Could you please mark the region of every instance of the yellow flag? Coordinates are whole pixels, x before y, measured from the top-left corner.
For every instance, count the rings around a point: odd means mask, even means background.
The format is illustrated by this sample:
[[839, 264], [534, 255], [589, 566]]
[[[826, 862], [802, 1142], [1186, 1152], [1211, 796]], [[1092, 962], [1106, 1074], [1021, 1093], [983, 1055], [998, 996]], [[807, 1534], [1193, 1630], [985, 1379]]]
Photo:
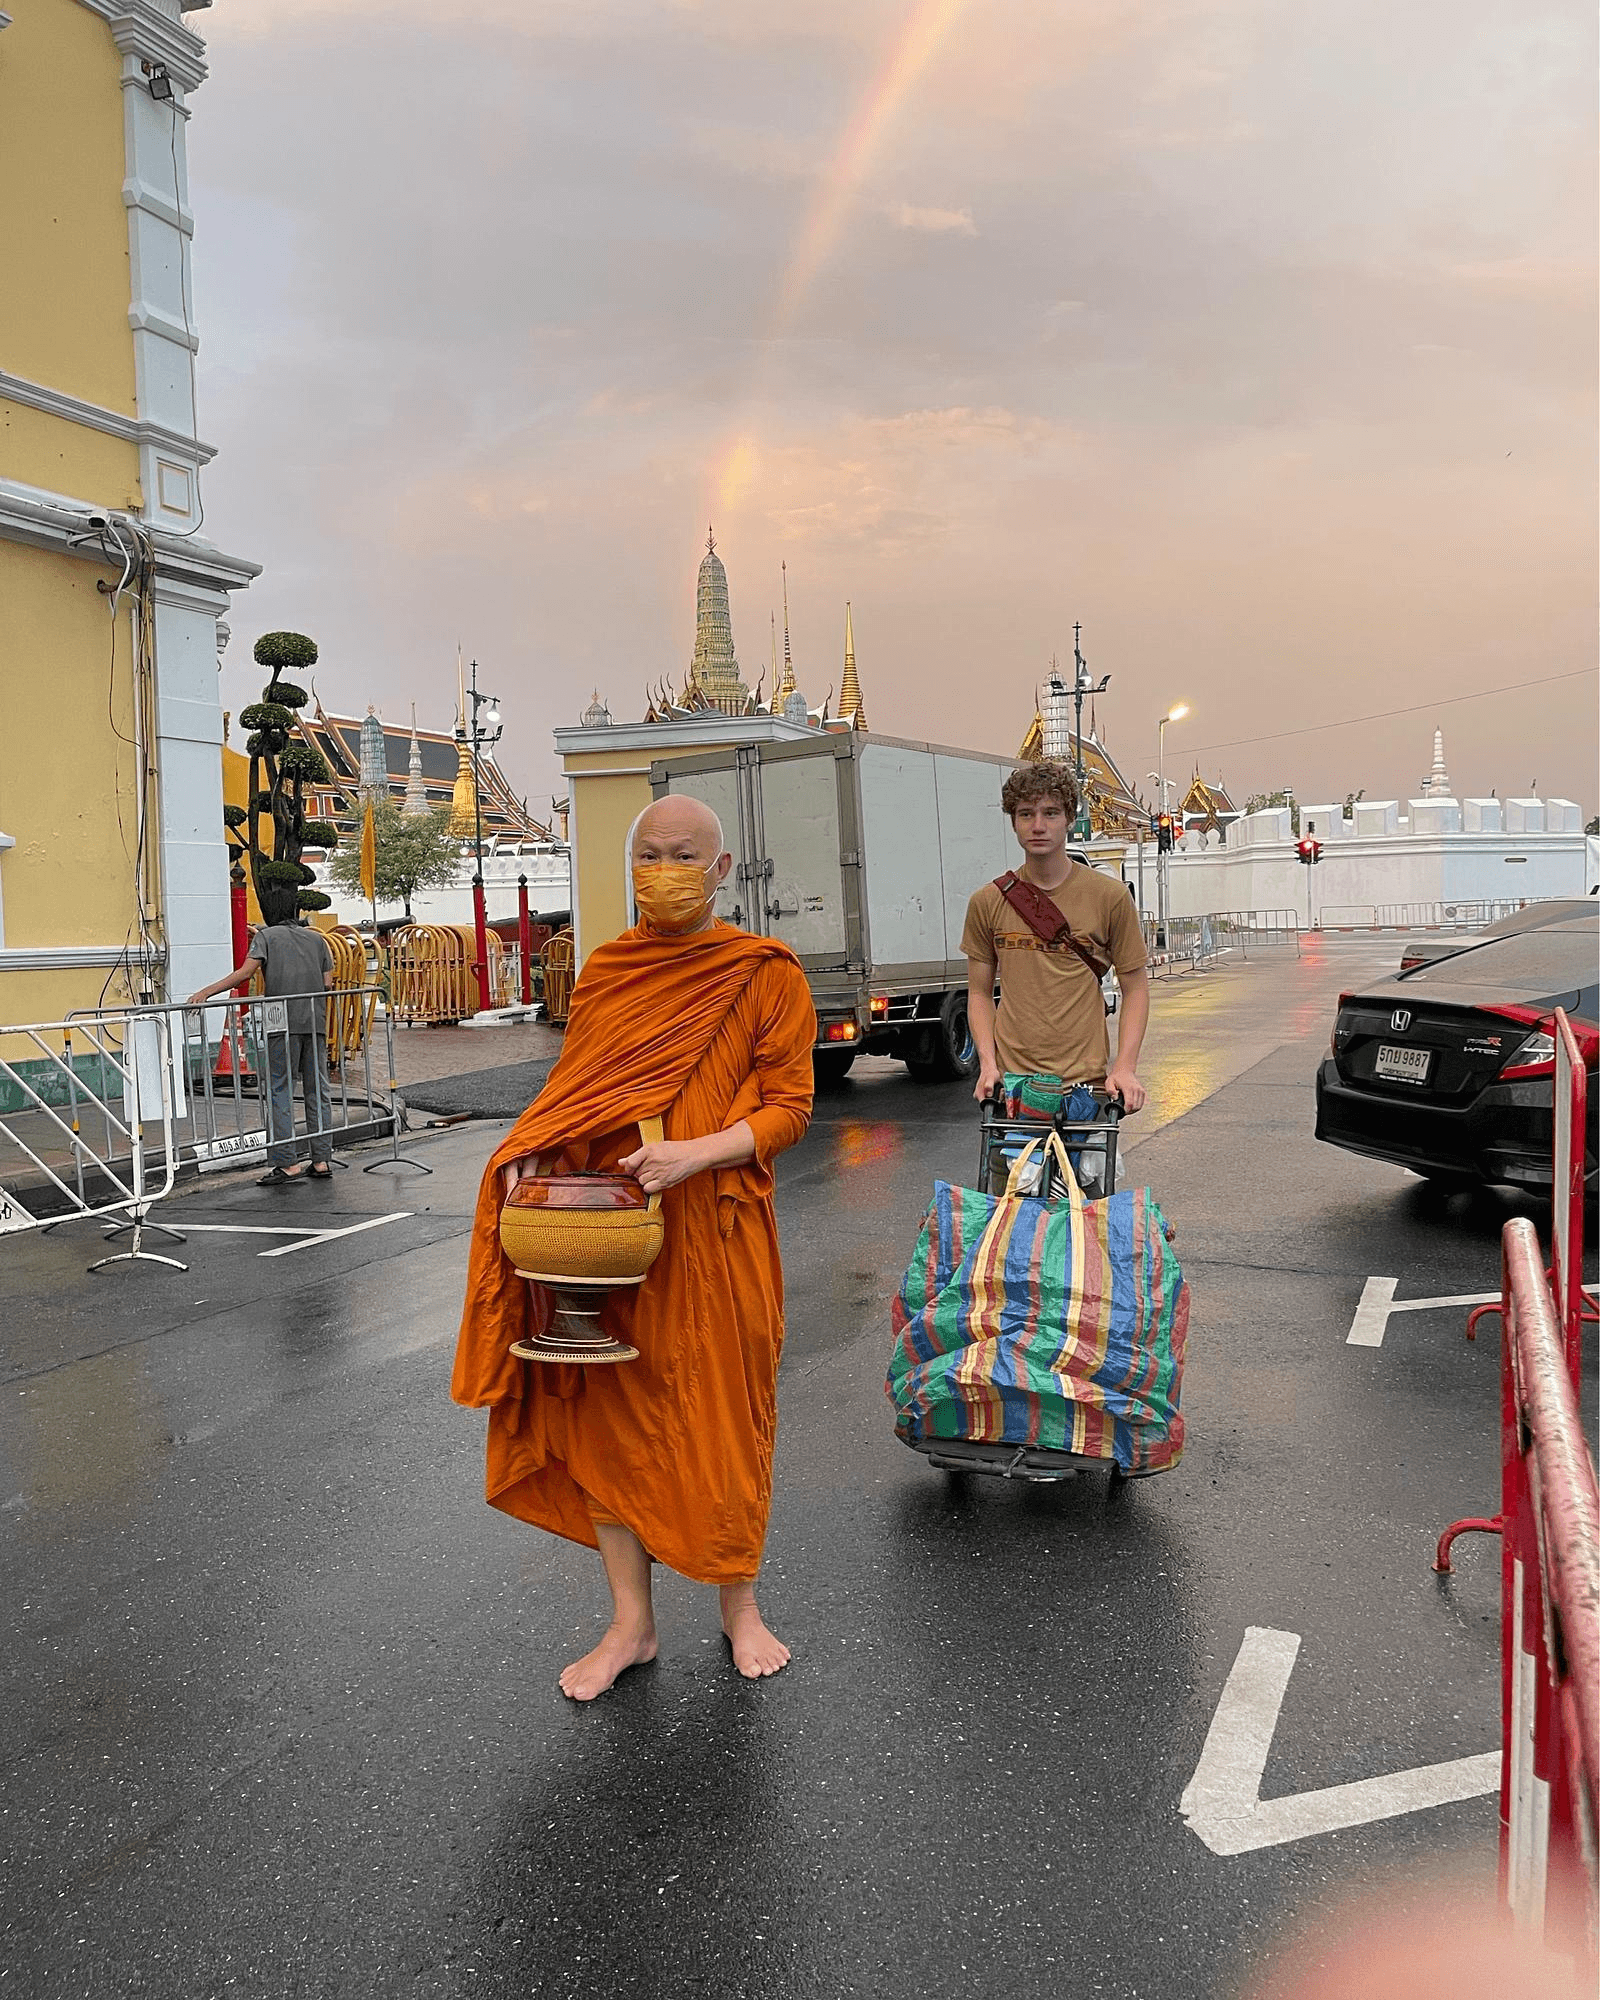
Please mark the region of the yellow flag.
[[361, 841], [360, 884], [363, 895], [371, 902], [375, 901], [376, 849], [373, 805], [370, 796], [366, 804]]

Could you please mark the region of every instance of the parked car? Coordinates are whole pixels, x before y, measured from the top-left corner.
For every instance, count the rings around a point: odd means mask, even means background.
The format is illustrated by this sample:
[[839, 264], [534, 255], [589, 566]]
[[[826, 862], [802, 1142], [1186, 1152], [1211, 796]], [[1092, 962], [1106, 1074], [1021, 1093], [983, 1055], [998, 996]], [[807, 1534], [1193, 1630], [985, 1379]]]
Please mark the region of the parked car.
[[1478, 930], [1421, 934], [1407, 938], [1402, 948], [1399, 968], [1403, 971], [1453, 955], [1487, 941], [1583, 917], [1595, 907], [1587, 899], [1551, 899], [1528, 903], [1522, 908]]
[[1566, 1010], [1590, 1077], [1585, 1166], [1588, 1187], [1596, 1187], [1600, 992], [1600, 908], [1589, 902], [1560, 922], [1484, 942], [1381, 981], [1366, 991], [1341, 995], [1329, 1053], [1319, 1068], [1316, 1087], [1316, 1137], [1348, 1150], [1392, 1162], [1433, 1180], [1458, 1183], [1490, 1182], [1548, 1190], [1552, 1177], [1554, 1045], [1552, 1015], [1558, 1006]]

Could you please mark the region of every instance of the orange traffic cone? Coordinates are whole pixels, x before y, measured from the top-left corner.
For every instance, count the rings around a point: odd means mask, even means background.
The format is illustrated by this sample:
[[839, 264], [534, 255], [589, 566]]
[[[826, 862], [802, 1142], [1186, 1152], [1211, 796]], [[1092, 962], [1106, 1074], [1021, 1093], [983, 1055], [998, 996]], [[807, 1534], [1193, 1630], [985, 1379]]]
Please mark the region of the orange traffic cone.
[[213, 1081], [231, 1081], [237, 1075], [241, 1086], [259, 1086], [259, 1076], [254, 1070], [240, 1033], [237, 1018], [231, 1018], [224, 1032], [213, 1072]]

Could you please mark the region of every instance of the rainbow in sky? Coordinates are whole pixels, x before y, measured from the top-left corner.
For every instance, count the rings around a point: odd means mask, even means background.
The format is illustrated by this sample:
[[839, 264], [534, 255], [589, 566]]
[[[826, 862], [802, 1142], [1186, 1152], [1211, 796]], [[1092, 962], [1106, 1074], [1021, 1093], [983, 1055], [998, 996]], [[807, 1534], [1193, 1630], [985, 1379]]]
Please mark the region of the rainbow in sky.
[[[761, 342], [764, 350], [785, 334], [818, 273], [838, 244], [850, 209], [890, 124], [945, 39], [969, 0], [914, 0], [875, 77], [855, 107], [833, 157], [818, 186], [795, 241], [778, 290], [774, 312]], [[759, 449], [747, 428], [741, 428], [724, 446], [714, 464], [713, 489], [719, 514], [725, 516], [736, 509], [755, 474]]]

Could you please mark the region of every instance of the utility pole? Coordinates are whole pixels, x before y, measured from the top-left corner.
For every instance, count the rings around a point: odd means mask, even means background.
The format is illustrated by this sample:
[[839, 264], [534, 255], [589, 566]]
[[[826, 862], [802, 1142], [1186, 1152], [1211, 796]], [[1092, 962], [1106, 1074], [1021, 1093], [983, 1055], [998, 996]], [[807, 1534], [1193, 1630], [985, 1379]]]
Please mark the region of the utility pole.
[[[471, 664], [469, 739], [471, 750], [475, 829], [475, 871], [473, 881], [473, 895], [477, 978], [481, 1011], [488, 1012], [491, 1006], [488, 967], [486, 905], [482, 866], [482, 842], [480, 748], [483, 744], [493, 745], [500, 740], [503, 728], [497, 698], [479, 693], [476, 681], [476, 659]], [[487, 729], [480, 725], [479, 710], [487, 707]]]

